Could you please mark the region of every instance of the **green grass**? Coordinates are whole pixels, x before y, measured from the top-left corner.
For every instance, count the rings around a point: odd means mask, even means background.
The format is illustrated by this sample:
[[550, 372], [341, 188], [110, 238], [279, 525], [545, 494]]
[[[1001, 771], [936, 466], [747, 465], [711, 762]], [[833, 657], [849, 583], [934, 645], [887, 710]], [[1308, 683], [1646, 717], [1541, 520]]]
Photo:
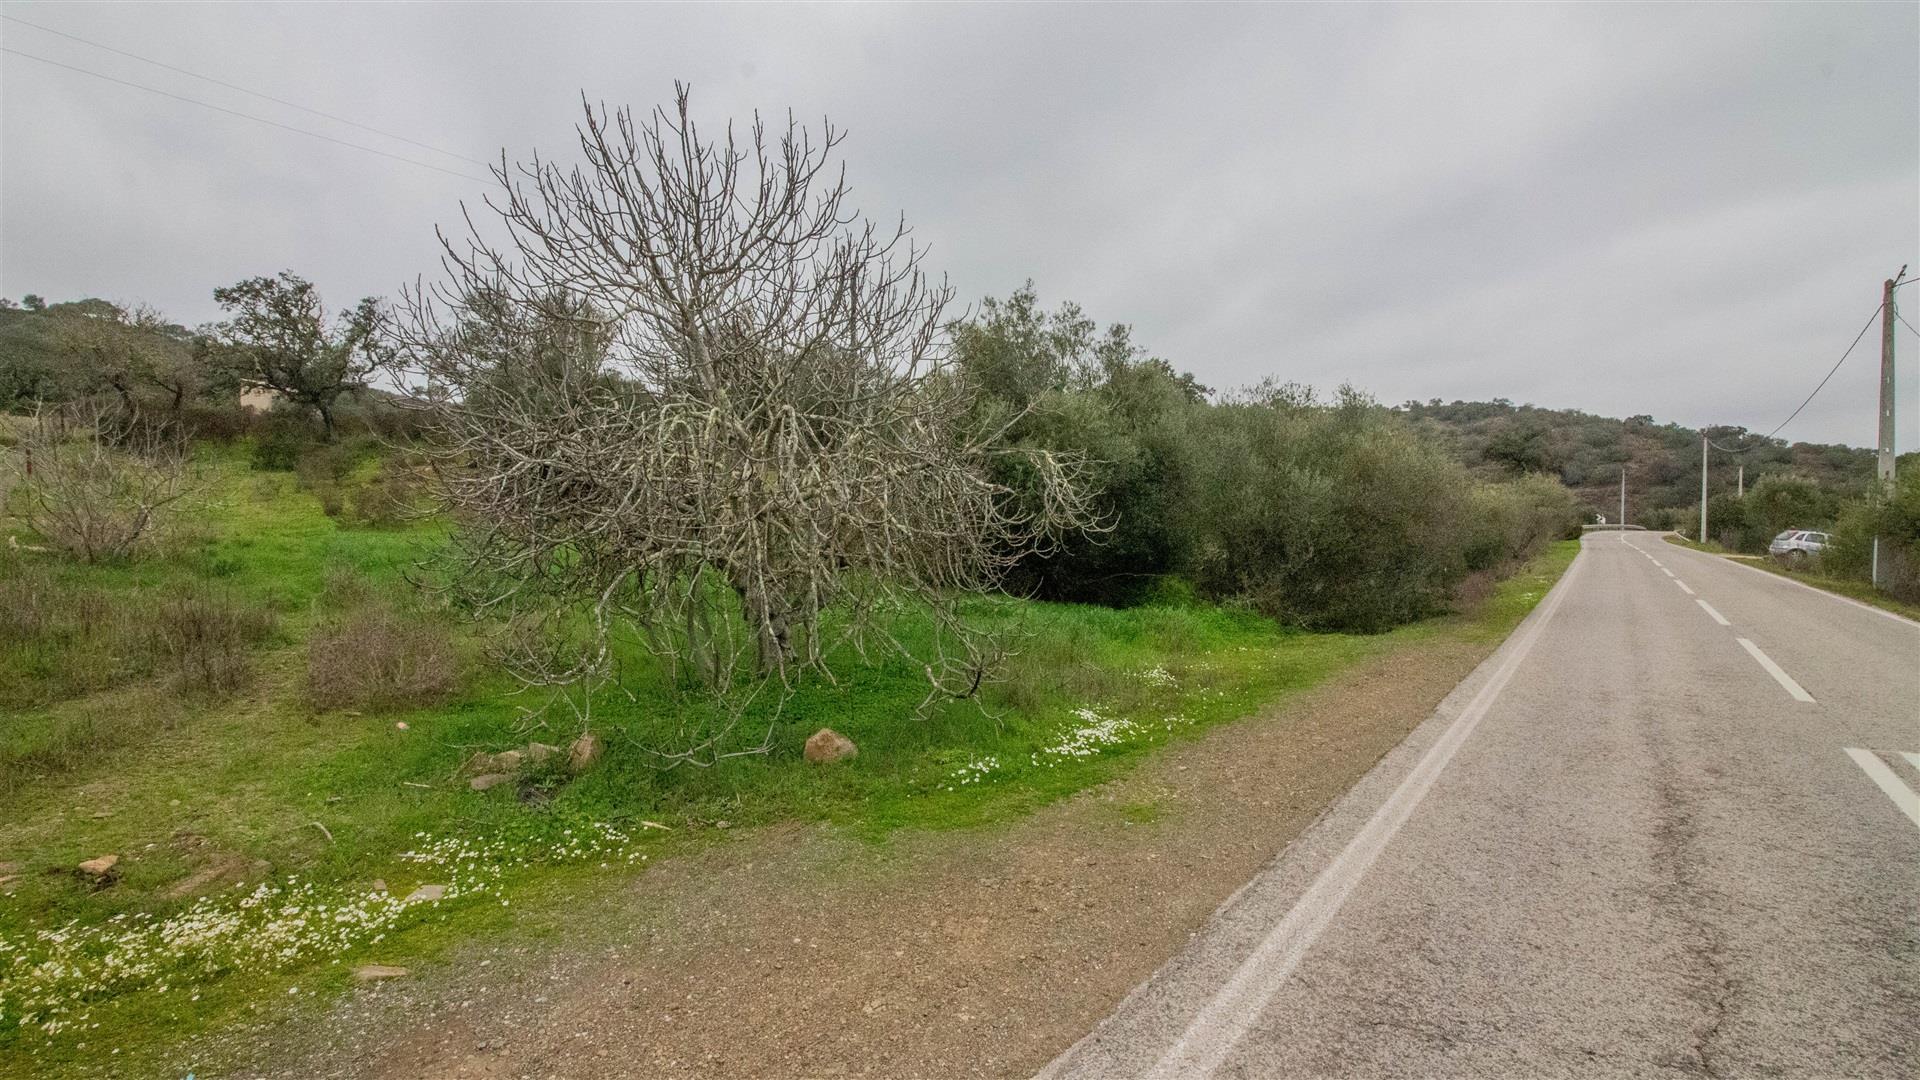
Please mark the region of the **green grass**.
[[1816, 570], [1792, 568], [1774, 559], [1760, 556], [1739, 556], [1716, 544], [1702, 544], [1669, 536], [1668, 542], [1695, 550], [1737, 559], [1743, 564], [1796, 581], [1912, 619], [1920, 620], [1920, 606], [1883, 594], [1869, 582], [1821, 573]]
[[[1493, 641], [1509, 633], [1576, 555], [1578, 542], [1561, 542], [1502, 584], [1478, 610], [1374, 636], [1296, 633], [1244, 612], [1185, 602], [1120, 610], [997, 599], [971, 601], [970, 615], [1009, 632], [1018, 648], [984, 703], [952, 702], [915, 717], [926, 683], [910, 663], [835, 664], [839, 684], [807, 679], [772, 724], [772, 752], [668, 769], [646, 749], [698, 703], [675, 698], [637, 667], [627, 695], [607, 692], [596, 701], [594, 725], [609, 747], [599, 767], [528, 804], [509, 786], [473, 793], [453, 773], [472, 751], [571, 738], [578, 727], [563, 709], [532, 717], [504, 676], [481, 676], [446, 706], [401, 712], [315, 713], [303, 702], [304, 640], [324, 616], [330, 580], [349, 573], [382, 594], [407, 592], [402, 574], [443, 537], [435, 525], [390, 530], [343, 527], [287, 474], [250, 471], [243, 448], [206, 454], [216, 497], [166, 556], [122, 566], [75, 567], [48, 555], [24, 555], [69, 585], [128, 599], [215, 582], [238, 601], [275, 612], [279, 630], [260, 650], [251, 684], [226, 698], [184, 698], [140, 671], [103, 688], [70, 686], [30, 708], [0, 713], [0, 740], [11, 746], [63, 746], [69, 753], [22, 768], [0, 792], [0, 862], [15, 863], [12, 896], [0, 902], [0, 1073], [80, 1074], [110, 1045], [131, 1075], [187, 1071], [169, 1052], [194, 1033], [299, 1009], [342, 991], [354, 962], [421, 963], [478, 934], [535, 933], [582, 894], [615, 882], [649, 859], [708, 843], [720, 830], [793, 819], [831, 822], [880, 844], [896, 829], [974, 827], [1008, 820], [1110, 778], [1158, 746], [1257, 710], [1369, 658], [1432, 640]], [[473, 883], [466, 897], [404, 910], [370, 934], [267, 959], [235, 959], [243, 944], [271, 933], [249, 929], [225, 952], [164, 960], [150, 973], [75, 989], [58, 1019], [86, 1018], [49, 1035], [45, 1005], [23, 1026], [26, 961], [56, 948], [41, 936], [64, 926], [84, 962], [97, 964], [108, 930], [179, 918], [201, 893], [211, 917], [245, 919], [238, 898], [264, 881], [312, 909], [352, 907], [377, 878], [400, 894], [423, 882]], [[855, 760], [823, 769], [801, 759], [801, 743], [827, 725], [859, 744]], [[96, 891], [68, 871], [79, 861], [109, 852], [122, 856], [119, 881]], [[402, 857], [440, 843], [484, 850], [471, 864], [422, 864]], [[583, 857], [572, 841], [605, 828], [625, 837]], [[1127, 822], [1151, 826], [1160, 808], [1144, 804], [1119, 810]], [[896, 632], [924, 633], [905, 615]]]

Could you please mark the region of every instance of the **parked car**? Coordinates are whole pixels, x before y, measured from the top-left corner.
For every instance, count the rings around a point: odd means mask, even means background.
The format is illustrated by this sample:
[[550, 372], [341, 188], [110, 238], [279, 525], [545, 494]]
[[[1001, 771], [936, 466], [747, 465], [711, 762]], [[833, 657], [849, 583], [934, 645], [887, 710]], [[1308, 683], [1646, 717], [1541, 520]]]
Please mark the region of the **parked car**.
[[1830, 535], [1823, 532], [1799, 530], [1788, 530], [1777, 535], [1769, 545], [1769, 553], [1772, 557], [1794, 564], [1803, 563], [1811, 557], [1819, 555], [1830, 541]]

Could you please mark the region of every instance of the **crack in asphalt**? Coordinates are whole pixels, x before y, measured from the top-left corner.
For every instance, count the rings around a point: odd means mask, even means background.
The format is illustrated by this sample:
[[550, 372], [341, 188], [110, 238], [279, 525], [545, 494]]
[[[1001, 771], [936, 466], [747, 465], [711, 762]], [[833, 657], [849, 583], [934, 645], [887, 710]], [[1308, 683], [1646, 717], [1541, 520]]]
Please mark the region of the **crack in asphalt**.
[[1719, 897], [1698, 878], [1699, 859], [1691, 849], [1697, 833], [1696, 804], [1687, 798], [1687, 789], [1664, 746], [1654, 746], [1653, 758], [1658, 773], [1654, 787], [1657, 815], [1653, 836], [1653, 860], [1659, 883], [1651, 893], [1659, 912], [1681, 925], [1683, 949], [1693, 965], [1685, 974], [1690, 987], [1689, 996], [1698, 1003], [1704, 1015], [1695, 1025], [1686, 1057], [1655, 1064], [1717, 1079], [1725, 1075], [1717, 1042], [1732, 1010], [1739, 984], [1729, 973], [1724, 935], [1706, 916]]

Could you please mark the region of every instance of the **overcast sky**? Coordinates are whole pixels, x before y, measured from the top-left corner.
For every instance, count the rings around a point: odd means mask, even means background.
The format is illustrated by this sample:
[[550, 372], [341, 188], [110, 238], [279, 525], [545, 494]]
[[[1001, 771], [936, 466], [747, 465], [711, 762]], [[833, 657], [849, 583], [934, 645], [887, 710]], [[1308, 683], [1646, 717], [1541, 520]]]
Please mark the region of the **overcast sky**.
[[[1349, 381], [1384, 400], [1488, 398], [1771, 430], [1809, 392], [1875, 309], [1881, 281], [1920, 254], [1920, 6], [1910, 3], [1773, 6], [1022, 6], [108, 5], [4, 3], [4, 13], [478, 159], [541, 153], [570, 159], [579, 96], [646, 107], [669, 99], [676, 77], [694, 84], [696, 114], [715, 122], [761, 110], [831, 117], [851, 134], [843, 148], [860, 207], [879, 219], [903, 213], [968, 302], [1034, 279], [1046, 303], [1075, 299], [1097, 320], [1131, 322], [1142, 344], [1218, 388], [1274, 376], [1329, 387]], [[288, 267], [316, 282], [333, 304], [389, 293], [435, 265], [434, 224], [449, 224], [489, 186], [7, 54], [0, 54], [0, 294], [146, 300], [188, 324], [214, 319], [213, 286]], [[3, 46], [476, 176], [478, 166], [5, 20]], [[1874, 438], [1878, 327], [1784, 436], [1870, 445]], [[1902, 328], [1901, 449], [1920, 444], [1920, 338]], [[1920, 285], [1900, 291], [1920, 326]]]

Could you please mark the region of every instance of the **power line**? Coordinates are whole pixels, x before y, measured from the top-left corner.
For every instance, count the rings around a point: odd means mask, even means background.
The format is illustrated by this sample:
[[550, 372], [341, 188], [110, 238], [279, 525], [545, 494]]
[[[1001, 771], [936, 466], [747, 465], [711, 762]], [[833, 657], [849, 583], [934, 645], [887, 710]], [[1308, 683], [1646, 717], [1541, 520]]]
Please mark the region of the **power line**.
[[491, 182], [491, 178], [485, 178], [413, 159], [317, 132], [235, 110], [157, 88], [121, 79], [84, 68], [56, 61], [8, 47], [0, 47], [0, 53], [15, 55], [49, 65], [201, 107], [232, 116], [252, 121], [448, 175], [479, 182]]
[[1920, 335], [1920, 329], [1917, 329], [1900, 314], [1897, 307], [1894, 312], [1895, 318], [1908, 329], [1918, 335]]
[[109, 52], [243, 93], [268, 101], [451, 157], [487, 168], [489, 163], [356, 121], [170, 64], [11, 15], [0, 14], [0, 18]]
[[1883, 304], [1876, 307], [1852, 343], [1809, 395], [1791, 414], [1762, 439], [1770, 439], [1795, 419], [1823, 388], [1846, 360], [1872, 326], [1874, 319], [1879, 317]]

